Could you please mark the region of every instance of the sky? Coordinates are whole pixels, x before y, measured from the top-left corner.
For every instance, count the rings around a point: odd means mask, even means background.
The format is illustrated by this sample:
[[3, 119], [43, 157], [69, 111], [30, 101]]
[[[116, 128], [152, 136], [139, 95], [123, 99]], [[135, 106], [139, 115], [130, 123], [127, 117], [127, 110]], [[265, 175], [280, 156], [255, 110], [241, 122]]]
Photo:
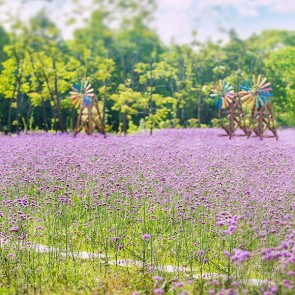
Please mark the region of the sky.
[[[255, 33], [259, 33], [266, 29], [280, 29], [295, 30], [295, 0], [156, 0], [158, 6], [153, 23], [149, 25], [156, 29], [163, 42], [168, 43], [172, 40], [177, 43], [186, 43], [192, 40], [192, 31], [197, 30], [197, 40], [204, 41], [210, 39], [214, 41], [221, 40], [226, 41], [228, 37], [227, 31], [234, 29], [242, 38], [246, 38]], [[49, 16], [58, 24], [65, 38], [70, 38], [73, 28], [66, 28], [64, 23], [68, 16], [70, 11], [75, 7], [74, 0], [0, 0], [0, 21], [4, 26], [8, 26], [9, 21], [12, 17], [17, 16], [23, 20], [27, 19], [38, 11], [44, 6], [47, 11]], [[91, 0], [83, 0], [84, 9], [79, 11], [79, 15], [81, 18], [89, 16], [91, 9]], [[75, 25], [80, 26], [79, 22]]]

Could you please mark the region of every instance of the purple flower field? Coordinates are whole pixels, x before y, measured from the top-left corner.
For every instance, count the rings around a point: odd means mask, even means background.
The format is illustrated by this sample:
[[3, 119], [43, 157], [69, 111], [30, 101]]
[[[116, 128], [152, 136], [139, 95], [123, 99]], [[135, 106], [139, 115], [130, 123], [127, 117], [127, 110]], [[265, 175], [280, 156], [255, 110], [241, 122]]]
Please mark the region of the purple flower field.
[[[130, 284], [126, 283], [124, 291], [115, 294], [207, 294], [294, 294], [295, 278], [295, 130], [279, 130], [280, 140], [237, 137], [231, 140], [218, 136], [223, 131], [211, 129], [159, 130], [153, 136], [138, 134], [126, 137], [110, 136], [105, 139], [97, 135], [92, 137], [80, 134], [75, 140], [71, 135], [37, 134], [14, 137], [0, 137], [0, 221], [0, 291], [7, 291], [46, 293], [49, 289], [53, 293], [62, 286], [64, 293], [79, 292], [92, 294], [106, 294], [107, 290], [103, 281], [114, 274], [124, 273], [130, 277]], [[74, 254], [80, 252], [92, 253], [89, 259], [76, 258]], [[45, 253], [37, 252], [35, 245], [41, 245], [51, 248]], [[140, 283], [131, 280], [140, 276]]]

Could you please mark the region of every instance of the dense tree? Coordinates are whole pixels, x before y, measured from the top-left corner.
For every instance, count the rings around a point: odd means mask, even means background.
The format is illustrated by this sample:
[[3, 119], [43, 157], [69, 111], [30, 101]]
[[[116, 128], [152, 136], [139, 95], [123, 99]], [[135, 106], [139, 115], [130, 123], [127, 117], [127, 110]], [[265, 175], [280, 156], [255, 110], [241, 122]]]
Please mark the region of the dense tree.
[[[31, 129], [55, 130], [66, 131], [74, 128], [77, 114], [70, 101], [69, 94], [72, 85], [86, 78], [91, 82], [97, 95], [102, 112], [103, 121], [109, 131], [131, 132], [141, 127], [148, 128], [152, 134], [153, 129], [165, 127], [210, 126], [212, 120], [216, 115], [217, 109], [209, 95], [210, 89], [217, 79], [227, 79], [238, 92], [240, 83], [250, 75], [255, 74], [267, 75], [273, 84], [273, 102], [279, 124], [284, 125], [295, 125], [294, 84], [294, 32], [274, 30], [266, 31], [242, 41], [234, 31], [229, 32], [229, 41], [223, 45], [219, 42], [199, 43], [196, 32], [192, 44], [164, 46], [155, 32], [149, 28], [148, 23], [152, 20], [155, 9], [155, 1], [147, 0], [139, 2], [135, 0], [122, 1], [94, 0], [93, 13], [85, 22], [83, 27], [76, 29], [71, 40], [63, 40], [55, 24], [42, 11], [34, 17], [26, 25], [15, 20], [13, 33], [0, 30], [0, 131], [12, 132]], [[69, 24], [79, 17], [79, 1], [77, 1], [77, 8], [70, 17]]]
[[295, 76], [294, 72], [295, 64], [295, 48], [290, 46], [278, 49], [272, 52], [266, 60], [265, 62], [266, 66], [266, 71], [269, 77], [273, 84], [274, 92], [274, 97], [273, 102], [275, 109], [279, 115], [279, 122], [283, 125], [295, 126]]

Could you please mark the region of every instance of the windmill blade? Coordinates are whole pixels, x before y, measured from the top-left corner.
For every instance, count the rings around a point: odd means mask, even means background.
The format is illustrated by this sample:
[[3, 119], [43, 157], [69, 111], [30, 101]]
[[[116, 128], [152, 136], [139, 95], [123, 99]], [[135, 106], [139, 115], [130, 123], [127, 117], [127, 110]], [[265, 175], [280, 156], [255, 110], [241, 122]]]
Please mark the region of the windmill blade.
[[240, 88], [244, 90], [249, 91], [249, 88], [241, 85]]
[[79, 108], [81, 103], [81, 100], [79, 99], [77, 99], [74, 106], [76, 107], [74, 108]]
[[247, 100], [245, 104], [248, 105], [254, 102], [255, 100], [253, 96], [251, 98]]
[[251, 93], [250, 93], [246, 95], [240, 98], [242, 99], [240, 100], [244, 101], [248, 100], [252, 95]]
[[263, 99], [265, 102], [269, 103], [270, 101], [268, 97], [263, 95], [264, 94], [260, 94], [260, 95]]
[[92, 102], [92, 98], [88, 96], [84, 96], [83, 100], [83, 104], [85, 104], [88, 108], [90, 106]]
[[254, 74], [252, 77], [254, 86], [256, 86], [256, 76]]
[[222, 99], [219, 100], [217, 105], [219, 110], [222, 108]]
[[227, 107], [225, 106], [225, 102], [226, 101], [222, 100], [222, 108], [223, 108]]
[[258, 75], [257, 84], [257, 86], [259, 86], [261, 78], [261, 75]]
[[90, 82], [85, 89], [85, 92], [91, 88], [92, 86]]
[[224, 99], [228, 101], [226, 102], [232, 103], [233, 101], [233, 99], [232, 99], [228, 96], [223, 97], [226, 98]]
[[70, 91], [69, 93], [72, 95], [78, 95], [80, 93], [77, 91]]
[[260, 90], [262, 91], [260, 92], [268, 92], [272, 90], [272, 88], [265, 88]]
[[260, 89], [261, 87], [267, 80], [267, 78], [264, 78], [259, 85]]
[[272, 97], [274, 95], [270, 94], [272, 93], [266, 92], [261, 91], [260, 94], [261, 95], [262, 94], [266, 96]]
[[258, 95], [257, 97], [258, 101], [261, 105], [262, 106], [266, 105], [265, 104], [262, 98]]
[[86, 91], [84, 92], [87, 93], [91, 93], [95, 90], [92, 88]]
[[269, 82], [265, 84], [260, 87], [260, 89], [263, 89], [271, 85], [271, 82]]

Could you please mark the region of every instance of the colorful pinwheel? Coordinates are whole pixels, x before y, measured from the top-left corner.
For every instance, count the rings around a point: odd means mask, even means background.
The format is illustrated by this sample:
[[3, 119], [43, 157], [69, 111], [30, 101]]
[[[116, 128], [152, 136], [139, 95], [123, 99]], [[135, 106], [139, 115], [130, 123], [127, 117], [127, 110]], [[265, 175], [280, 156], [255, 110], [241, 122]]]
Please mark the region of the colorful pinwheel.
[[71, 97], [70, 97], [75, 108], [85, 108], [90, 106], [93, 100], [93, 97], [96, 95], [93, 93], [93, 89], [90, 83], [88, 83], [88, 81], [83, 82], [81, 84], [82, 88], [75, 84], [72, 88], [75, 91], [71, 92], [70, 93]]
[[254, 74], [252, 80], [246, 81], [242, 83], [245, 84], [240, 86], [240, 87], [243, 91], [240, 92], [241, 98], [242, 101], [245, 102], [254, 108], [258, 109], [266, 105], [270, 102], [270, 97], [273, 95], [269, 92], [272, 90], [270, 81], [266, 83], [267, 79], [268, 78], [262, 78], [261, 74], [260, 76], [259, 74], [257, 78]]
[[223, 80], [219, 80], [219, 81], [214, 87], [211, 91], [214, 93], [210, 94], [210, 97], [215, 98], [216, 98], [216, 103], [219, 109], [219, 110], [223, 108], [229, 108], [230, 104], [233, 103], [234, 99], [234, 96], [233, 87], [228, 83]]

